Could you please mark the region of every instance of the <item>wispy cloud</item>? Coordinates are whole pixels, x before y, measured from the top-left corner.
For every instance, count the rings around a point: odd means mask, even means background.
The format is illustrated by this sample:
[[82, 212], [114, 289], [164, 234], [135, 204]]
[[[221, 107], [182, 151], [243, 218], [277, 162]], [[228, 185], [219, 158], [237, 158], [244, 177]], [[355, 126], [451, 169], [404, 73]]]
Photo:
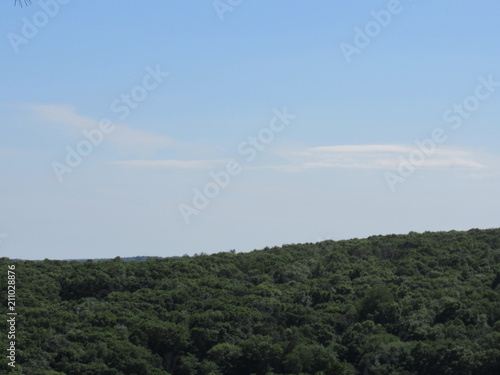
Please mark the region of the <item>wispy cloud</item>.
[[[37, 104], [32, 104], [24, 107], [33, 113], [38, 119], [57, 124], [74, 131], [97, 128], [102, 120], [98, 120], [77, 114], [74, 107], [70, 106]], [[166, 148], [179, 145], [179, 142], [169, 137], [155, 135], [150, 133], [134, 129], [124, 125], [114, 123], [115, 129], [112, 133], [107, 136], [105, 140], [123, 147], [130, 148], [146, 148], [150, 150]]]
[[500, 177], [500, 172], [492, 173], [476, 172], [472, 172], [474, 173], [470, 173], [464, 176], [464, 178], [468, 179], [472, 179], [476, 180], [496, 178]]
[[[396, 169], [400, 163], [401, 157], [406, 157], [413, 152], [421, 152], [416, 146], [400, 145], [346, 145], [311, 147], [300, 150], [288, 151], [279, 155], [287, 162], [277, 165], [268, 166], [266, 167], [286, 171], [301, 171], [310, 169], [325, 168], [373, 169]], [[469, 152], [461, 150], [449, 148], [442, 148], [434, 151], [431, 155], [427, 157], [421, 167], [426, 168], [484, 168], [482, 164], [473, 160], [473, 154]]]
[[32, 104], [29, 104], [23, 107], [32, 112], [37, 117], [42, 120], [78, 130], [89, 129], [98, 125], [98, 121], [76, 114], [76, 110], [73, 106], [65, 105]]
[[9, 148], [0, 148], [0, 161], [6, 161], [17, 160], [25, 158], [38, 158], [44, 156], [42, 155], [44, 154], [31, 151], [27, 151]]
[[227, 163], [230, 159], [221, 159], [217, 160], [140, 160], [118, 161], [111, 162], [111, 164], [122, 165], [126, 166], [139, 167], [158, 167], [180, 169], [211, 169], [220, 165]]
[[[399, 145], [349, 145], [306, 147], [299, 147], [295, 145], [294, 149], [281, 150], [274, 153], [278, 163], [270, 165], [262, 165], [250, 167], [257, 169], [265, 168], [293, 172], [324, 168], [363, 169], [397, 169], [402, 158], [407, 158], [412, 152], [420, 150], [415, 146]], [[471, 152], [448, 148], [442, 148], [426, 158], [421, 167], [426, 168], [458, 168], [481, 169], [485, 167], [481, 162], [475, 161]], [[112, 164], [136, 167], [156, 167], [186, 169], [213, 169], [226, 163], [231, 159], [212, 159], [178, 160], [172, 159], [168, 160], [128, 160], [111, 162]]]

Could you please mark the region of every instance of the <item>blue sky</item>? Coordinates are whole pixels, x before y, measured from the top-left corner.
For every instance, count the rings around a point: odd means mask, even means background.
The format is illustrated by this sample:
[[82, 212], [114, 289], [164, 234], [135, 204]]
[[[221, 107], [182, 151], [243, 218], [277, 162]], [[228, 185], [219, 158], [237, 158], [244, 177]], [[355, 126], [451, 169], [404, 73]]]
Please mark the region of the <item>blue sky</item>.
[[389, 1], [202, 1], [34, 0], [32, 7], [13, 7], [13, 1], [0, 1], [0, 167], [0, 256], [28, 259], [64, 259], [146, 255], [167, 256], [225, 251], [247, 251], [268, 246], [383, 234], [498, 227], [500, 168], [498, 141], [500, 134], [500, 50], [498, 46], [500, 4], [496, 1], [393, 0]]

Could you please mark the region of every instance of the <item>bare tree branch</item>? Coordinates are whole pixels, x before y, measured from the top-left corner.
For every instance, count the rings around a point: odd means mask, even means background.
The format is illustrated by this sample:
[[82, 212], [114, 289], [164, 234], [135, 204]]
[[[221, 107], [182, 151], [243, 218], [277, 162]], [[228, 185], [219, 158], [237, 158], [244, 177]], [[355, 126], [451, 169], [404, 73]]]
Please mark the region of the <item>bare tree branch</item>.
[[17, 5], [19, 3], [20, 6], [23, 7], [23, 2], [25, 6], [26, 4], [26, 6], [31, 5], [32, 0], [15, 0], [15, 5]]

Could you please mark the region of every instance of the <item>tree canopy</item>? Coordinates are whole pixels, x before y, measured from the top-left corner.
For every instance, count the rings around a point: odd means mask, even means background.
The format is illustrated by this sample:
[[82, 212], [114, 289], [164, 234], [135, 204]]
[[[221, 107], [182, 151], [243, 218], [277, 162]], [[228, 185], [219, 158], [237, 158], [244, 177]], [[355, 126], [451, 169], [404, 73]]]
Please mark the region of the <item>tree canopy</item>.
[[[364, 239], [286, 245], [246, 253], [224, 252], [216, 254], [124, 261], [119, 258], [103, 261], [15, 261], [1, 257], [0, 263], [5, 271], [10, 263], [16, 266], [18, 314], [17, 365], [12, 374], [52, 375], [61, 374], [73, 375], [262, 374], [406, 374], [497, 375], [500, 368], [500, 229], [478, 230], [412, 233], [406, 235], [374, 236]], [[7, 359], [3, 358], [0, 373], [5, 373]], [[7, 330], [7, 322], [2, 318], [1, 328]]]

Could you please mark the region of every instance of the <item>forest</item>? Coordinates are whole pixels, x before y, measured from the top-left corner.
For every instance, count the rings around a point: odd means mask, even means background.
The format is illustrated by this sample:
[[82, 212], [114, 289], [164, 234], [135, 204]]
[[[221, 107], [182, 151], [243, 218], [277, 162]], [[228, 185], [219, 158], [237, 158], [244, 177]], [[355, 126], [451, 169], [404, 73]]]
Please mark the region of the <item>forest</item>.
[[[15, 265], [16, 289], [16, 367], [9, 366], [6, 356], [2, 356], [0, 374], [59, 375], [179, 375], [312, 374], [337, 375], [374, 374], [417, 375], [428, 374], [451, 375], [500, 375], [500, 229], [473, 229], [468, 231], [410, 233], [406, 235], [379, 235], [361, 239], [286, 245], [243, 253], [233, 251], [172, 258], [143, 258], [127, 261], [121, 259], [76, 261], [35, 261], [0, 259], [6, 287], [9, 266]], [[8, 349], [8, 323], [5, 314], [1, 324], [4, 354]], [[7, 312], [7, 290], [5, 286], [3, 310]]]

